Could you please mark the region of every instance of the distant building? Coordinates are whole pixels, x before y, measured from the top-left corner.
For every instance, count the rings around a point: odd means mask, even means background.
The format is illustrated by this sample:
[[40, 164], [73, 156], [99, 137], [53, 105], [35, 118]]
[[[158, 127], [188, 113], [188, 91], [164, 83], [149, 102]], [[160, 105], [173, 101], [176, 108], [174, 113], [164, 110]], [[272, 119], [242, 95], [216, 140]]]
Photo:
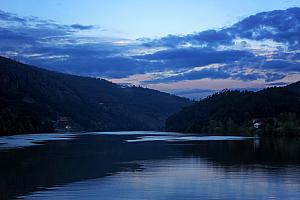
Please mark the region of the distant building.
[[59, 117], [59, 119], [55, 122], [54, 126], [55, 132], [67, 132], [72, 131], [72, 124], [70, 118], [63, 116], [64, 117]]
[[252, 120], [253, 126], [253, 127], [257, 129], [261, 127], [262, 125], [263, 124], [261, 119], [254, 119]]
[[258, 129], [259, 128], [260, 128], [262, 124], [258, 122], [256, 123], [254, 123], [254, 128]]

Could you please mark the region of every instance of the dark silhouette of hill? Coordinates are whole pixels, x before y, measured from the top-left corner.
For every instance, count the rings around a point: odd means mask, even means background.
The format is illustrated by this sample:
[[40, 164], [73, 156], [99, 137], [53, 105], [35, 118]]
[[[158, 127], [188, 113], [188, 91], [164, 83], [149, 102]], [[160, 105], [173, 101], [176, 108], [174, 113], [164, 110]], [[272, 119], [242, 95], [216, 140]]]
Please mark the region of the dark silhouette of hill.
[[[166, 122], [166, 130], [171, 131], [201, 133], [259, 133], [270, 134], [291, 135], [300, 134], [300, 82], [295, 83], [284, 87], [278, 87], [268, 88], [257, 92], [241, 91], [234, 91], [226, 90], [208, 97], [188, 107], [184, 108], [179, 112], [168, 118]], [[256, 122], [258, 127], [253, 126]]]
[[135, 130], [160, 130], [164, 129], [164, 124], [167, 117], [176, 112], [181, 108], [190, 104], [189, 100], [154, 90], [137, 87], [122, 87], [105, 80], [64, 74], [46, 70], [24, 64], [2, 57], [0, 58], [0, 135], [7, 134], [41, 132], [50, 132], [54, 131], [54, 125], [62, 117], [66, 118], [73, 129], [89, 131], [93, 130], [104, 131]]

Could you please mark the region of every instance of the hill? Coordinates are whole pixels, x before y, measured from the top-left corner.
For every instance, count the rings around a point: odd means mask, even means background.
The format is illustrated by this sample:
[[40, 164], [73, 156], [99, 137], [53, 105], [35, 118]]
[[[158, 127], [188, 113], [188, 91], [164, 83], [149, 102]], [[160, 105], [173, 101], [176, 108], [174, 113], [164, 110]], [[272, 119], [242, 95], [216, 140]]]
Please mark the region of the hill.
[[122, 87], [105, 80], [64, 74], [50, 71], [27, 65], [0, 56], [0, 135], [6, 134], [42, 132], [52, 132], [56, 128], [91, 131], [91, 130], [106, 131], [133, 130], [160, 130], [164, 129], [164, 124], [167, 117], [176, 112], [182, 107], [190, 104], [189, 100], [154, 90], [137, 87]]
[[241, 91], [234, 91], [226, 90], [208, 97], [184, 109], [168, 118], [166, 122], [166, 130], [171, 131], [201, 133], [255, 133], [270, 134], [291, 135], [300, 134], [300, 82], [296, 82], [296, 83], [283, 87], [268, 88], [257, 92]]

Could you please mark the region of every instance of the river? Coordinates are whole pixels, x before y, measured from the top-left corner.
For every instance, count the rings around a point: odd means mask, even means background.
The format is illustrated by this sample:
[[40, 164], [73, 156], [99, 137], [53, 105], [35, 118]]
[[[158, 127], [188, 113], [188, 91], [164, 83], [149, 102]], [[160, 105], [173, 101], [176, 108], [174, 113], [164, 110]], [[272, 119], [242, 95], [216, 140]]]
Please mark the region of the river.
[[113, 200], [118, 199], [142, 200], [169, 199], [175, 200], [182, 199], [300, 199], [300, 139], [286, 138], [227, 136], [196, 135], [159, 132], [141, 132], [104, 132], [53, 134], [23, 135], [0, 137], [0, 199], [93, 199]]

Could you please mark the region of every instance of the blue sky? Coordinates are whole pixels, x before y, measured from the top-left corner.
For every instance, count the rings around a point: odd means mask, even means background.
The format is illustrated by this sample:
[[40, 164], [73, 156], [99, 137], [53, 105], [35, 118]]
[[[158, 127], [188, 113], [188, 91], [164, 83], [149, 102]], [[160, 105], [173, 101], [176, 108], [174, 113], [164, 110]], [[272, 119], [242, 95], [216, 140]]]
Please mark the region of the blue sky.
[[172, 0], [111, 0], [46, 0], [42, 1], [38, 0], [1, 0], [0, 8], [5, 11], [17, 14], [21, 16], [33, 16], [45, 19], [51, 19], [63, 24], [90, 24], [97, 25], [115, 36], [125, 37], [132, 39], [143, 37], [161, 37], [170, 34], [187, 34], [213, 28], [220, 28], [224, 26], [228, 26], [252, 14], [265, 11], [269, 11], [277, 9], [286, 9], [290, 7], [300, 6], [300, 0], [245, 0]]
[[1, 0], [0, 11], [0, 55], [19, 60], [26, 63], [57, 71], [74, 74], [104, 78], [120, 84], [132, 84], [139, 85], [190, 97], [202, 97], [213, 92], [227, 88], [243, 88], [253, 90], [270, 86], [285, 85], [300, 79], [300, 0], [236, 1], [207, 0], [139, 1], [133, 0], [129, 1], [113, 0], [108, 1], [92, 0], [87, 1], [56, 0], [46, 1], [28, 0], [24, 1], [10, 0]]

